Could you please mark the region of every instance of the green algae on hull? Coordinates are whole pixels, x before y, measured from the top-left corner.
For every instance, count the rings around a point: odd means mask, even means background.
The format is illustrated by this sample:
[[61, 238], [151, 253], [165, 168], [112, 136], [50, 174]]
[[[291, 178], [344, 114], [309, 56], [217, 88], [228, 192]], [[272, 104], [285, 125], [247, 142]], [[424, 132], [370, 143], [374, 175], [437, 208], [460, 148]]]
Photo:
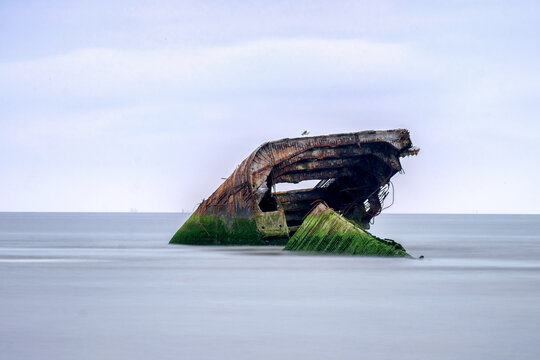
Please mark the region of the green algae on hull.
[[404, 257], [410, 257], [401, 245], [391, 240], [381, 239], [370, 234], [323, 204], [319, 203], [307, 216], [300, 227], [285, 246], [284, 250], [295, 251], [317, 252], [331, 254], [342, 254], [375, 256]]
[[[263, 233], [259, 230], [257, 220], [253, 218], [239, 218], [229, 219], [212, 215], [202, 215], [193, 214], [182, 226], [170, 240], [170, 244], [205, 245], [267, 245], [268, 241]], [[288, 236], [284, 238], [277, 237], [272, 240], [272, 244], [283, 245], [287, 242]]]

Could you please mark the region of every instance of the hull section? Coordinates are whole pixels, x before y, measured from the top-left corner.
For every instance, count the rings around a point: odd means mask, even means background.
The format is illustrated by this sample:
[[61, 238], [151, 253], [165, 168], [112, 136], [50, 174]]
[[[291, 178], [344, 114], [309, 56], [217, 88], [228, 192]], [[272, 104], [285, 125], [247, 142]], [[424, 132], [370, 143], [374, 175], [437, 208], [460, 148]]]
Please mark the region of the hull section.
[[[306, 216], [316, 203], [322, 202], [341, 215], [357, 224], [361, 228], [368, 229], [370, 220], [382, 211], [384, 200], [390, 189], [390, 180], [401, 168], [400, 157], [417, 154], [418, 150], [413, 147], [407, 129], [369, 131], [279, 140], [263, 144], [247, 157], [210, 197], [202, 202], [191, 217], [174, 236], [170, 243], [211, 244], [278, 244], [286, 242], [296, 232]], [[311, 188], [284, 192], [275, 192], [275, 185], [281, 183], [298, 183], [305, 180], [318, 180], [317, 185]]]

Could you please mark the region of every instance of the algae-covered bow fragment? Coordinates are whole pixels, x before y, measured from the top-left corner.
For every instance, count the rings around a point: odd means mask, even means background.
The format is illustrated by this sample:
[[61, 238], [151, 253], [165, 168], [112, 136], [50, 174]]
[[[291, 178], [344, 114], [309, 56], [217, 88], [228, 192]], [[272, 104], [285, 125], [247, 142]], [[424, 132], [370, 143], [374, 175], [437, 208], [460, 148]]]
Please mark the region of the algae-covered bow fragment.
[[353, 222], [343, 217], [322, 203], [318, 203], [314, 208], [307, 216], [300, 227], [286, 245], [284, 250], [296, 251], [319, 252], [323, 253], [380, 256], [411, 257], [406, 252], [401, 245], [391, 240], [381, 239], [372, 235], [366, 231], [360, 228]]

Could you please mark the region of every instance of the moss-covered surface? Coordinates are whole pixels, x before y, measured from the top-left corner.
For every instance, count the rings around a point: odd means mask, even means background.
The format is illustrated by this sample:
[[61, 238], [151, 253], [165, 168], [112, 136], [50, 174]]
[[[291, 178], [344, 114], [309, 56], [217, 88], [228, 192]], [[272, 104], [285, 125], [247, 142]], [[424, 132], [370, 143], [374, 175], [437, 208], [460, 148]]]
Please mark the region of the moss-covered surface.
[[211, 245], [250, 245], [285, 244], [288, 238], [282, 239], [280, 238], [267, 240], [263, 238], [263, 234], [258, 230], [256, 220], [240, 218], [229, 219], [212, 215], [202, 216], [193, 214], [176, 233], [170, 241], [171, 244]]
[[354, 223], [341, 216], [331, 209], [320, 203], [306, 218], [300, 227], [286, 245], [284, 250], [295, 251], [299, 251], [318, 252], [332, 254], [343, 254], [377, 256], [406, 257], [411, 257], [406, 252], [401, 245], [391, 240], [381, 239], [372, 235], [366, 231], [360, 228]]
[[286, 241], [282, 243], [285, 244], [289, 238], [289, 231], [286, 223], [286, 219], [283, 211], [274, 211], [270, 212], [263, 212], [255, 215], [254, 217], [257, 225], [257, 229], [262, 233], [265, 238], [285, 238]]

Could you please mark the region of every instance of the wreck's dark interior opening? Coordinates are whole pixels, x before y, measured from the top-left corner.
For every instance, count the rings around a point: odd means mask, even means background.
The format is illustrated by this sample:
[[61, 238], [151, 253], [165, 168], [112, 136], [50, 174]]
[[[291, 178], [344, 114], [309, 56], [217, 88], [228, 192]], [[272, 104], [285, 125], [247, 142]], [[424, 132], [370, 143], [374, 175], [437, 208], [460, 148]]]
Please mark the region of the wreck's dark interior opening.
[[259, 203], [259, 207], [263, 212], [267, 212], [274, 211], [278, 210], [278, 206], [277, 199], [272, 195], [272, 191], [271, 190], [273, 185], [271, 182], [271, 177], [269, 176], [266, 181], [266, 185], [268, 189]]
[[[260, 210], [264, 212], [283, 209], [291, 235], [295, 232], [309, 212], [319, 201], [323, 201], [336, 211], [365, 228], [369, 228], [369, 221], [380, 212], [384, 198], [388, 193], [387, 182], [397, 171], [375, 154], [364, 154], [358, 157], [358, 147], [351, 149], [343, 148], [338, 151], [334, 149], [325, 150], [336, 153], [335, 157], [325, 157], [319, 160], [316, 155], [310, 156], [304, 153], [297, 156], [298, 161], [289, 161], [275, 165], [266, 181], [267, 190], [259, 203]], [[314, 188], [276, 192], [272, 192], [273, 185], [280, 183], [298, 183], [302, 181], [315, 179], [321, 179]], [[318, 149], [320, 153], [326, 149]]]

